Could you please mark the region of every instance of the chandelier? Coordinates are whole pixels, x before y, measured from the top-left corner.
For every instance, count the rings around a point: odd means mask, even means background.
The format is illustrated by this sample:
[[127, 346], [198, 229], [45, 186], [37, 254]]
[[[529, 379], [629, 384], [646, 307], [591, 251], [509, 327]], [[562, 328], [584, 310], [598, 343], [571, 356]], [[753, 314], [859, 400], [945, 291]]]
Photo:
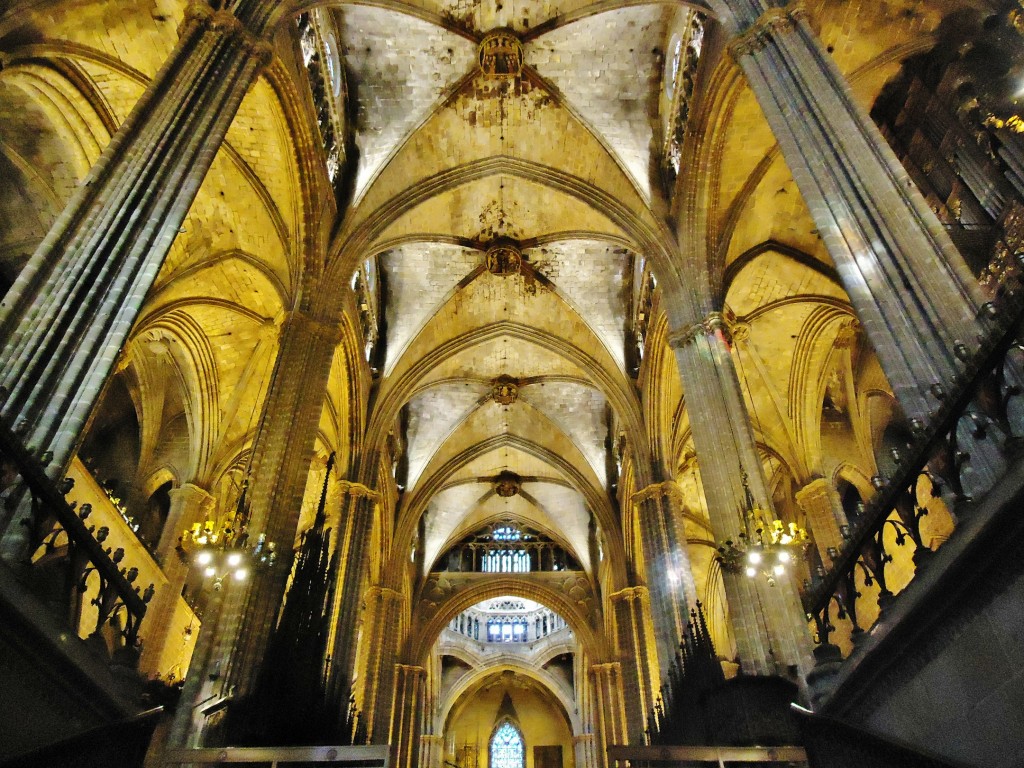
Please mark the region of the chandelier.
[[731, 573], [743, 572], [748, 577], [754, 579], [763, 578], [769, 586], [775, 586], [777, 579], [783, 576], [791, 565], [804, 557], [808, 544], [808, 532], [794, 523], [787, 524], [777, 519], [768, 519], [766, 512], [754, 504], [748, 483], [746, 473], [742, 473], [746, 502], [743, 513], [744, 521], [743, 528], [735, 539], [727, 539], [718, 546], [718, 558], [724, 570]]
[[250, 546], [244, 521], [247, 517], [246, 495], [248, 483], [244, 481], [235, 516], [221, 524], [209, 519], [186, 528], [180, 536], [177, 551], [183, 561], [198, 566], [204, 579], [212, 580], [214, 589], [219, 589], [227, 577], [239, 582], [247, 580], [251, 567], [266, 568], [272, 567], [276, 560], [276, 548], [274, 542], [267, 542], [265, 534], [260, 534], [254, 545]]

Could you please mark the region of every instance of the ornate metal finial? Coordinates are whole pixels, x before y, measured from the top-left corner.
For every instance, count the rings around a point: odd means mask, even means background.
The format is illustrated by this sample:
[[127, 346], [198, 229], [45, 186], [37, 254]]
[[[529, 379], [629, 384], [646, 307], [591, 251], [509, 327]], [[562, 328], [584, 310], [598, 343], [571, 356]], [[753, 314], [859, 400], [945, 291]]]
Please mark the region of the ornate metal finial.
[[498, 476], [495, 483], [495, 491], [497, 495], [503, 498], [508, 498], [517, 495], [521, 489], [521, 478], [515, 473], [508, 471], [503, 471]]
[[522, 265], [522, 254], [518, 246], [511, 241], [503, 240], [495, 242], [489, 248], [486, 255], [486, 267], [491, 274], [505, 276], [519, 273]]
[[489, 33], [481, 40], [478, 51], [480, 68], [488, 76], [499, 78], [514, 78], [520, 76], [523, 64], [523, 51], [521, 43], [514, 33], [507, 29], [498, 29]]
[[503, 405], [510, 405], [517, 401], [519, 393], [519, 382], [508, 376], [501, 376], [492, 381], [492, 389], [491, 396], [494, 402]]

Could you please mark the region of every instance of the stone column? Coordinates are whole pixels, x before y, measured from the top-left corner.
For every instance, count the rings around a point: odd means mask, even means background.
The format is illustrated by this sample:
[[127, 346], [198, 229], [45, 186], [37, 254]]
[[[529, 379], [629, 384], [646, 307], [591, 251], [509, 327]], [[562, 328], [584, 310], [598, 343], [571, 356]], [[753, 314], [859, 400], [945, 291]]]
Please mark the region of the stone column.
[[605, 768], [607, 762], [601, 727], [601, 716], [597, 702], [596, 686], [589, 658], [585, 652], [574, 654], [573, 665], [573, 675], [575, 699], [578, 707], [584, 732], [582, 736], [576, 740], [577, 756], [577, 766], [588, 768]]
[[978, 335], [986, 329], [977, 316], [985, 298], [947, 234], [865, 110], [858, 105], [838, 69], [810, 27], [805, 8], [799, 1], [780, 8], [777, 0], [716, 0], [732, 33], [737, 35], [729, 46], [764, 113], [839, 274], [842, 283], [906, 415], [925, 422], [944, 393], [952, 389], [963, 359], [978, 348]]
[[196, 523], [205, 521], [214, 503], [214, 499], [208, 491], [190, 482], [169, 491], [170, 508], [157, 545], [156, 558], [167, 574], [169, 568], [179, 560], [176, 549], [183, 531]]
[[404, 597], [397, 591], [383, 586], [372, 586], [367, 590], [366, 605], [370, 625], [364, 641], [372, 644], [375, 651], [367, 654], [366, 682], [363, 691], [363, 706], [369, 728], [370, 742], [374, 744], [392, 744], [392, 709], [395, 693], [395, 671], [399, 645], [400, 616]]
[[656, 646], [652, 631], [649, 591], [644, 587], [630, 587], [610, 595], [615, 616], [616, 640], [616, 650], [621, 663], [629, 744], [644, 745], [648, 714], [652, 711], [657, 692], [653, 688], [652, 670], [657, 668]]
[[395, 667], [394, 704], [391, 730], [392, 764], [396, 768], [415, 768], [418, 764], [417, 760], [422, 718], [425, 705], [423, 694], [425, 671], [424, 667], [398, 664]]
[[278, 558], [273, 568], [251, 569], [246, 596], [222, 623], [220, 642], [229, 658], [222, 676], [222, 689], [239, 699], [250, 692], [283, 600], [294, 554], [293, 548], [315, 439], [338, 333], [334, 326], [319, 322], [304, 312], [294, 311], [285, 320], [281, 330], [279, 351], [253, 448], [252, 472], [249, 489], [250, 509], [247, 530], [250, 542], [256, 542], [263, 533], [276, 547]]
[[443, 747], [443, 736], [435, 734], [423, 734], [420, 738], [420, 756], [419, 765], [423, 768], [442, 768], [444, 762]]
[[193, 563], [182, 560], [177, 551], [178, 542], [182, 531], [195, 523], [205, 520], [214, 503], [214, 498], [205, 490], [191, 483], [187, 483], [170, 491], [170, 510], [158, 543], [156, 557], [168, 582], [155, 596], [147, 612], [146, 620], [147, 630], [159, 628], [155, 634], [149, 634], [146, 638], [140, 663], [143, 672], [155, 673], [157, 664], [169, 639], [166, 632]]
[[644, 564], [661, 682], [665, 680], [688, 620], [691, 600], [696, 600], [696, 591], [689, 559], [682, 514], [682, 496], [678, 485], [672, 480], [650, 486], [636, 493], [632, 498], [641, 532]]
[[203, 706], [215, 704], [221, 696], [221, 675], [225, 658], [230, 649], [225, 647], [223, 640], [222, 624], [232, 615], [234, 606], [243, 596], [244, 588], [229, 578], [215, 584], [203, 617], [203, 622], [179, 702], [176, 709], [166, 744], [168, 748], [193, 748], [201, 746], [206, 723]]
[[[765, 511], [772, 509], [737, 373], [725, 334], [725, 323], [721, 313], [712, 313], [703, 322], [670, 332], [669, 343], [674, 352], [689, 402], [701, 405], [690, 409], [690, 420], [713, 534], [717, 542], [735, 538], [745, 527], [746, 492], [742, 478], [745, 472], [754, 503]], [[805, 674], [811, 667], [811, 641], [804, 612], [791, 574], [777, 580], [777, 586], [768, 586], [765, 579], [751, 579], [740, 573], [723, 573], [729, 613], [744, 674], [789, 675], [795, 668]]]
[[831, 567], [832, 559], [828, 552], [829, 548], [840, 549], [843, 544], [840, 525], [847, 523], [836, 491], [824, 478], [818, 478], [809, 482], [796, 492], [795, 499], [807, 517], [807, 521], [825, 568]]
[[333, 627], [329, 646], [332, 659], [329, 683], [334, 699], [341, 701], [348, 695], [347, 687], [351, 685], [354, 670], [357, 636], [362, 604], [360, 592], [368, 563], [369, 547], [374, 516], [380, 501], [380, 494], [359, 483], [344, 481], [340, 485], [341, 500], [336, 544], [340, 552], [334, 603], [332, 607]]
[[575, 765], [581, 768], [599, 768], [594, 756], [595, 748], [594, 742], [595, 738], [593, 733], [584, 733], [574, 737]]
[[264, 26], [267, 2], [252, 2], [237, 16], [230, 10], [214, 10], [204, 2], [189, 5], [176, 48], [102, 154], [0, 304], [0, 387], [6, 395], [0, 410], [7, 421], [18, 428], [31, 450], [55, 454], [47, 470], [54, 479], [62, 473], [76, 446], [84, 426], [144, 300], [246, 92], [272, 54]]
[[616, 661], [591, 665], [591, 669], [595, 687], [597, 712], [606, 746], [627, 744], [628, 740], [623, 699], [621, 665]]

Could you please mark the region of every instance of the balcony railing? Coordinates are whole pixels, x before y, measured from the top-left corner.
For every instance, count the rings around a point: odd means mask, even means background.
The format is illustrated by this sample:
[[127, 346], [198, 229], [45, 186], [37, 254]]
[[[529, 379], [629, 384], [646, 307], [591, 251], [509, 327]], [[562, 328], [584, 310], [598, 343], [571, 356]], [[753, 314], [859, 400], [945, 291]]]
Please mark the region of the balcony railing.
[[[914, 441], [893, 453], [897, 469], [887, 478], [875, 478], [877, 491], [848, 530], [844, 547], [834, 554], [831, 570], [823, 571], [803, 590], [804, 607], [816, 626], [818, 643], [829, 644], [839, 620], [849, 632], [848, 640], [854, 642], [869, 628], [865, 616], [880, 615], [906, 582], [906, 573], [893, 574], [896, 561], [910, 562], [911, 578], [935, 555], [921, 530], [924, 519], [935, 505], [931, 500], [941, 500], [955, 520], [970, 514], [974, 503], [981, 500], [1002, 478], [1011, 459], [1020, 453], [1024, 432], [1024, 397], [1014, 372], [1024, 370], [1024, 348], [1021, 324], [1024, 307], [1024, 290], [1015, 278], [1000, 294], [993, 308], [997, 317], [994, 330], [957, 382], [957, 391], [945, 393], [935, 390], [942, 404], [930, 424], [911, 424]], [[878, 605], [866, 604], [872, 596]]]
[[4, 424], [0, 423], [0, 461], [3, 465], [0, 480], [3, 502], [0, 518], [0, 539], [3, 543], [4, 558], [27, 588], [62, 617], [71, 631], [124, 662], [136, 662], [139, 643], [139, 628], [155, 589], [153, 583], [142, 589], [138, 583], [139, 569], [127, 562], [125, 550], [104, 545], [110, 533], [106, 526], [97, 527], [90, 519], [92, 508], [89, 504], [78, 505], [65, 499], [74, 481], [65, 479], [59, 489], [46, 475], [43, 463], [27, 452], [19, 440]]

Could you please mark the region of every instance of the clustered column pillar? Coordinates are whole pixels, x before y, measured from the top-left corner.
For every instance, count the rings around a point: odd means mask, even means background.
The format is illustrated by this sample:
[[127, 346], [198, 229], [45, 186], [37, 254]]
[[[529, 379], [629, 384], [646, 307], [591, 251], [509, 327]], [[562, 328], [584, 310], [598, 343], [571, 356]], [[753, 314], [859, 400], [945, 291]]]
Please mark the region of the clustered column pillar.
[[[746, 489], [743, 483], [744, 473], [754, 503], [764, 511], [772, 508], [762, 475], [763, 471], [726, 335], [725, 321], [720, 313], [712, 313], [702, 322], [669, 334], [689, 402], [701, 405], [690, 409], [690, 422], [698, 457], [712, 531], [717, 542], [736, 538], [745, 528]], [[778, 579], [775, 587], [768, 586], [766, 580], [722, 571], [730, 617], [743, 670], [746, 674], [789, 675], [796, 669], [806, 673], [811, 667], [811, 642], [802, 605], [791, 575]]]
[[444, 762], [443, 755], [443, 736], [436, 734], [423, 734], [420, 738], [421, 750], [420, 765], [424, 768], [442, 768]]
[[833, 559], [828, 553], [829, 548], [839, 549], [843, 543], [840, 525], [846, 522], [839, 503], [838, 494], [828, 481], [820, 478], [811, 481], [796, 492], [795, 499], [806, 514], [808, 524], [824, 565], [829, 568]]
[[414, 768], [417, 764], [421, 724], [425, 708], [424, 691], [425, 669], [418, 665], [395, 664], [395, 695], [391, 742], [395, 768]]
[[720, 0], [732, 32], [738, 35], [729, 46], [761, 107], [837, 269], [843, 285], [906, 415], [924, 422], [953, 384], [965, 358], [978, 347], [978, 337], [985, 329], [977, 314], [985, 299], [949, 237], [867, 113], [856, 102], [842, 76], [809, 25], [806, 10], [800, 1], [781, 8], [769, 0]]
[[681, 491], [675, 482], [667, 481], [652, 485], [636, 493], [632, 498], [641, 532], [644, 561], [661, 683], [665, 680], [687, 623], [691, 600], [697, 599], [684, 528]]
[[293, 311], [283, 322], [279, 351], [253, 449], [252, 475], [249, 488], [250, 510], [247, 528], [250, 541], [255, 541], [262, 534], [277, 546], [278, 556], [275, 566], [268, 569], [252, 569], [247, 595], [224, 621], [222, 643], [230, 660], [225, 664], [224, 689], [241, 698], [250, 692], [283, 600], [294, 554], [293, 550], [305, 487], [338, 333], [334, 324], [322, 322], [302, 311]]
[[374, 585], [367, 590], [366, 609], [370, 619], [365, 642], [371, 643], [374, 650], [367, 654], [367, 679], [364, 689], [363, 706], [370, 728], [370, 741], [374, 744], [387, 744], [392, 742], [391, 725], [392, 706], [395, 693], [395, 671], [398, 654], [403, 598], [401, 593], [391, 588]]
[[347, 688], [351, 682], [355, 661], [358, 625], [361, 613], [361, 589], [368, 562], [370, 536], [375, 512], [380, 502], [380, 494], [359, 483], [345, 481], [340, 484], [341, 506], [338, 523], [337, 544], [339, 553], [335, 600], [332, 610], [333, 626], [330, 645], [332, 660], [330, 684], [334, 700], [343, 701], [348, 694]]
[[604, 742], [601, 731], [601, 717], [596, 697], [596, 686], [593, 681], [593, 675], [589, 672], [590, 662], [585, 651], [573, 655], [573, 675], [575, 698], [579, 709], [583, 732], [575, 738], [576, 764], [579, 768], [604, 768], [607, 764], [605, 752], [602, 746]]
[[597, 702], [597, 710], [606, 746], [628, 744], [623, 698], [621, 665], [617, 662], [607, 662], [591, 665], [591, 671], [593, 676]]
[[177, 47], [102, 154], [0, 304], [0, 387], [5, 398], [0, 411], [33, 451], [54, 453], [47, 472], [58, 478], [71, 457], [84, 426], [142, 304], [246, 92], [273, 53], [265, 34], [264, 2], [249, 3], [244, 18], [199, 2], [188, 6]]
[[623, 685], [625, 692], [627, 731], [630, 744], [644, 744], [647, 716], [653, 708], [656, 693], [653, 689], [652, 671], [657, 663], [654, 638], [651, 632], [652, 627], [649, 594], [647, 587], [629, 587], [610, 595], [615, 615], [616, 647], [622, 666]]

